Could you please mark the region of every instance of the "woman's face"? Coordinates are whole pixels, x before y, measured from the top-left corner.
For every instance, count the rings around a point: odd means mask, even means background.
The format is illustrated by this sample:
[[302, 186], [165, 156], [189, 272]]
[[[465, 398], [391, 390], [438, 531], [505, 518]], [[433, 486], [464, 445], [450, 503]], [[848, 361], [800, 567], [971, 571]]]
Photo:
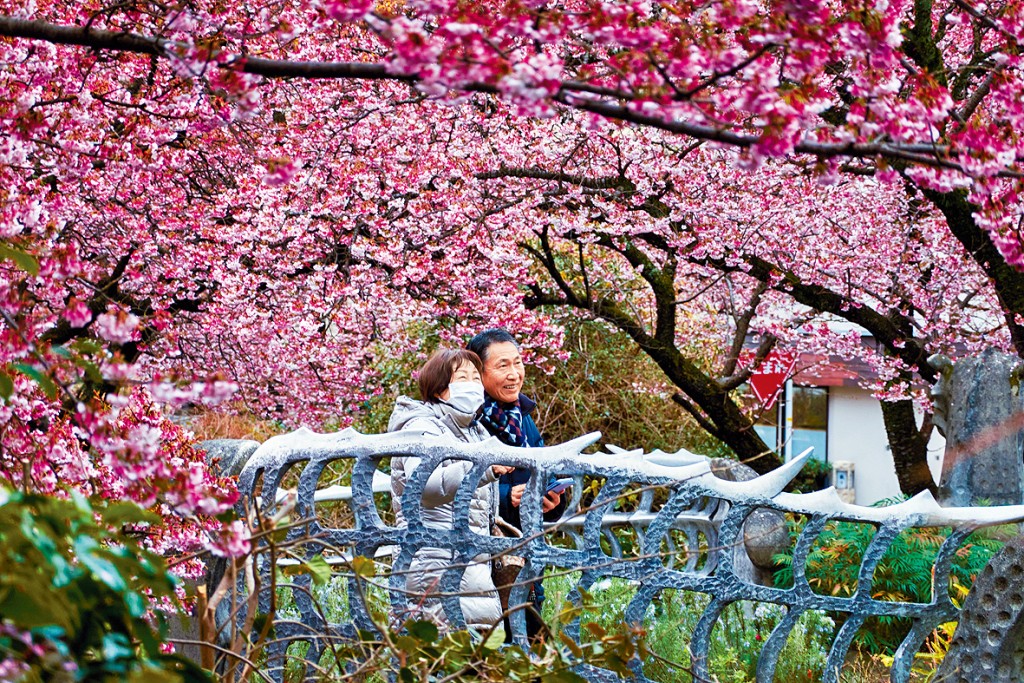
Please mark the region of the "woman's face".
[[[449, 384], [459, 382], [470, 382], [481, 383], [481, 379], [480, 374], [476, 367], [469, 361], [464, 360], [460, 365], [455, 368], [449, 381]], [[448, 400], [450, 396], [450, 391], [447, 387], [438, 397], [442, 400]]]

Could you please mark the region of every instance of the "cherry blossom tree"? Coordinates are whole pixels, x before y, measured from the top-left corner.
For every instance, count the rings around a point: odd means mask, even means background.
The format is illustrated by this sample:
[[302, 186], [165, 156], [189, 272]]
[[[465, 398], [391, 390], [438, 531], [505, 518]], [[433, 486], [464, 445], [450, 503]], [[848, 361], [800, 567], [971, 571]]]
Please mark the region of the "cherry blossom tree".
[[[404, 156], [398, 140], [377, 148], [378, 158], [361, 153], [377, 143], [370, 126], [351, 130], [373, 112], [364, 108], [327, 126], [302, 107], [303, 90], [281, 88], [257, 111], [261, 97], [227, 71], [191, 80], [188, 72], [127, 54], [96, 53], [86, 56], [26, 40], [0, 45], [6, 70], [2, 113], [5, 130], [0, 171], [9, 190], [2, 204], [0, 255], [3, 345], [0, 366], [5, 483], [50, 494], [75, 489], [108, 498], [128, 497], [185, 516], [217, 514], [235, 502], [229, 485], [209, 474], [201, 456], [152, 403], [219, 402], [236, 390], [254, 411], [299, 422], [343, 421], [376, 391], [374, 356], [416, 345], [405, 332], [410, 322], [447, 319], [440, 335], [462, 336], [468, 311], [493, 310], [493, 323], [514, 326], [530, 335], [542, 361], [544, 349], [557, 349], [560, 334], [508, 299], [507, 290], [470, 287], [469, 271], [507, 263], [506, 275], [525, 271], [509, 251], [444, 251], [437, 243], [442, 236], [464, 244], [480, 226], [463, 218], [466, 210], [408, 192], [426, 182], [431, 167], [410, 164], [405, 177], [379, 161]], [[214, 549], [245, 547], [234, 538], [219, 539], [216, 529], [189, 527], [189, 533], [168, 530], [153, 541], [170, 554], [194, 551], [205, 530]], [[391, 221], [416, 209], [418, 232], [397, 231]], [[440, 280], [454, 280], [446, 295], [433, 295]], [[323, 96], [342, 103], [350, 94], [333, 89]], [[361, 164], [363, 173], [341, 173], [338, 165]], [[291, 132], [308, 133], [308, 144], [294, 144]]]
[[[236, 381], [252, 407], [303, 422], [349, 412], [377, 390], [375, 354], [416, 347], [408, 323], [420, 320], [453, 339], [487, 321], [521, 329], [541, 358], [557, 350], [558, 334], [533, 308], [564, 305], [616, 324], [663, 368], [681, 405], [744, 458], [764, 451], [734, 393], [752, 368], [739, 354], [744, 338], [762, 340], [755, 362], [778, 340], [827, 353], [868, 355], [881, 371], [886, 420], [904, 490], [919, 489], [928, 424], [916, 425], [910, 397], [935, 376], [923, 361], [934, 350], [968, 352], [984, 341], [1024, 350], [1020, 228], [1019, 43], [1024, 15], [1019, 3], [915, 2], [515, 2], [278, 2], [250, 10], [197, 1], [180, 5], [47, 3], [0, 8], [7, 93], [3, 103], [6, 200], [3, 207], [5, 269], [14, 274], [3, 294], [11, 368], [102, 397], [118, 379], [161, 382], [213, 368]], [[881, 346], [876, 354], [827, 329], [822, 314], [848, 319], [869, 330]], [[61, 356], [76, 340], [98, 340], [71, 353], [102, 356], [98, 378]], [[714, 349], [687, 347], [695, 339], [715, 339]], [[19, 379], [11, 391], [31, 390], [33, 382]]]

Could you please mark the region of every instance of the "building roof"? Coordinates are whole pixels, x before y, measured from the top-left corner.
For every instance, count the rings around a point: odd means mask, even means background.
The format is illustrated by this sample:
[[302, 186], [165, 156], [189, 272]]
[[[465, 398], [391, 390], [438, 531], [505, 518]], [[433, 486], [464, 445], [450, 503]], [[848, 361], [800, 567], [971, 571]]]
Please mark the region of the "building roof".
[[802, 386], [824, 387], [839, 386], [857, 386], [865, 380], [877, 379], [878, 373], [867, 363], [861, 359], [844, 359], [837, 356], [828, 356], [821, 354], [802, 353], [796, 361], [796, 371], [792, 379], [795, 384]]

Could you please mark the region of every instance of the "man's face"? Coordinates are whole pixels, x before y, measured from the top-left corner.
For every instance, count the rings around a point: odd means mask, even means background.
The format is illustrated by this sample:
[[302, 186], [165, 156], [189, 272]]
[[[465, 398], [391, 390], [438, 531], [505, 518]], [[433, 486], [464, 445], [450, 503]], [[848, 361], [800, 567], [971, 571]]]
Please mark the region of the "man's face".
[[496, 400], [507, 403], [513, 403], [518, 399], [525, 376], [525, 370], [521, 356], [514, 343], [508, 342], [501, 342], [490, 345], [487, 349], [482, 380], [486, 393]]

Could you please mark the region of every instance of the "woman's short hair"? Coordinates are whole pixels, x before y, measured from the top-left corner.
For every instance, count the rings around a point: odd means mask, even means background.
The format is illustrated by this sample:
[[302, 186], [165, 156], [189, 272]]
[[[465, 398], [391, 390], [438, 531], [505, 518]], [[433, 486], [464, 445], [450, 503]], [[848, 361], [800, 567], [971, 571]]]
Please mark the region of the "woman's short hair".
[[438, 402], [437, 396], [446, 390], [456, 369], [468, 360], [481, 374], [483, 370], [480, 358], [476, 353], [463, 349], [443, 349], [435, 352], [427, 361], [420, 371], [418, 381], [420, 396], [423, 401], [434, 403]]

